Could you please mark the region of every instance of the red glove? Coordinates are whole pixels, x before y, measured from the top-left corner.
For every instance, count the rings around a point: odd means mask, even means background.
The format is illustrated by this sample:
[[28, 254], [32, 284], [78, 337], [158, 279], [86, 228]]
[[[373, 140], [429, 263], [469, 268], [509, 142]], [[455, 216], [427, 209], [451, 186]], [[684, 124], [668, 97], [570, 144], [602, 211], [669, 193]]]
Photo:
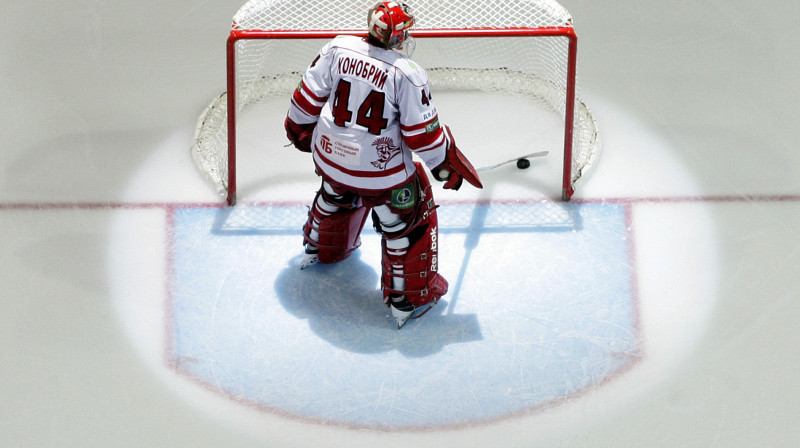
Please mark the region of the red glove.
[[288, 139], [290, 140], [297, 149], [303, 152], [311, 152], [311, 144], [313, 133], [316, 123], [306, 124], [298, 124], [294, 122], [287, 116], [285, 123], [285, 127]]

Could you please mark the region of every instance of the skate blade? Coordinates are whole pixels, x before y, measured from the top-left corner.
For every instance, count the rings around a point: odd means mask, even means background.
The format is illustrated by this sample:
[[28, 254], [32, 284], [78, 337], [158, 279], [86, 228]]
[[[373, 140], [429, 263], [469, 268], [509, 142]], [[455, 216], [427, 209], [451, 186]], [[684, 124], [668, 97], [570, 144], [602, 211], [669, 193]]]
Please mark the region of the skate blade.
[[408, 320], [415, 319], [423, 316], [435, 306], [439, 302], [439, 297], [425, 307], [419, 307], [408, 313], [407, 315], [399, 316], [393, 312], [393, 314], [396, 320], [398, 325], [397, 329], [402, 328]]
[[307, 268], [316, 264], [317, 264], [318, 260], [318, 255], [316, 254], [304, 254], [304, 257], [299, 270], [303, 270]]
[[414, 311], [402, 311], [398, 310], [392, 306], [391, 309], [392, 315], [395, 319], [397, 325], [397, 329], [401, 329], [406, 323], [410, 319], [415, 315]]

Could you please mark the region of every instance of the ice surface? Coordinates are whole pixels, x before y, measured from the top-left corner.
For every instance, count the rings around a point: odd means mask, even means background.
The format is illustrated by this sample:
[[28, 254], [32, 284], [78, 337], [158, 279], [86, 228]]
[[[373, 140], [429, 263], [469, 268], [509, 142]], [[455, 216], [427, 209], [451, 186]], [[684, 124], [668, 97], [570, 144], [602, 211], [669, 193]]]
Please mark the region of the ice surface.
[[[585, 447], [796, 446], [798, 439], [798, 279], [800, 188], [797, 127], [791, 126], [800, 64], [794, 45], [798, 3], [774, 0], [756, 5], [647, 4], [625, 0], [611, 3], [576, 1], [568, 5], [579, 35], [581, 93], [598, 121], [604, 152], [569, 206], [548, 200], [558, 195], [559, 160], [543, 129], [506, 113], [526, 107], [517, 99], [492, 99], [480, 94], [436, 96], [442, 117], [478, 167], [542, 148], [552, 152], [523, 172], [511, 165], [484, 175], [485, 191], [437, 192], [442, 214], [443, 267], [452, 291], [432, 312], [397, 332], [378, 296], [377, 237], [367, 228], [363, 247], [346, 263], [302, 272], [294, 269], [299, 253], [298, 224], [317, 184], [303, 155], [281, 147], [282, 104], [274, 103], [252, 114], [242, 176], [243, 222], [219, 207], [220, 200], [193, 169], [188, 153], [191, 130], [202, 107], [224, 88], [224, 43], [231, 17], [240, 4], [171, 2], [143, 15], [141, 4], [77, 4], [56, 8], [49, 2], [8, 3], [0, 16], [2, 67], [0, 214], [3, 310], [0, 314], [0, 438], [5, 446], [210, 446], [521, 446]], [[322, 294], [339, 299], [323, 302], [308, 300]]]

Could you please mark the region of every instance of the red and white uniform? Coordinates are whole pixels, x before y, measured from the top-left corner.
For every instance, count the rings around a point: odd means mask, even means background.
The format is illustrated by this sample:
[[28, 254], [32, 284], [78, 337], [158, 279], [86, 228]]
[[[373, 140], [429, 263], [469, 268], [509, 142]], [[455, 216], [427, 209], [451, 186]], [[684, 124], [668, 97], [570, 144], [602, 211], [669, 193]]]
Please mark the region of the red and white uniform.
[[402, 54], [368, 44], [364, 39], [353, 36], [338, 36], [325, 45], [304, 75], [301, 83], [293, 95], [288, 115], [291, 120], [300, 125], [317, 123], [312, 140], [313, 157], [318, 170], [325, 178], [361, 191], [384, 191], [404, 185], [416, 174], [411, 153], [416, 154], [430, 169], [444, 162], [448, 139], [439, 124], [437, 112], [431, 98], [428, 78], [424, 69]]

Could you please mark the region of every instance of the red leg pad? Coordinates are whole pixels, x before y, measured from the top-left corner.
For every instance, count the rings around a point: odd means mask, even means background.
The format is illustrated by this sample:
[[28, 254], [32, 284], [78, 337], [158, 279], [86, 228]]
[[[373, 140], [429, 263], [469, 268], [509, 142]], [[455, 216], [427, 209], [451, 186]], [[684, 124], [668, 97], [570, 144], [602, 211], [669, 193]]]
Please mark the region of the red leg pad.
[[[432, 221], [417, 228], [423, 231], [419, 239], [413, 241], [404, 256], [392, 255], [387, 249], [385, 241], [383, 242], [382, 283], [384, 295], [384, 299], [388, 304], [388, 297], [390, 293], [404, 294], [413, 305], [420, 306], [437, 300], [448, 292], [448, 281], [438, 273], [438, 229], [435, 212], [431, 213]], [[396, 290], [392, 288], [392, 280], [399, 275], [393, 272], [393, 266], [403, 265], [405, 284], [405, 290]]]
[[[360, 235], [366, 220], [369, 208], [362, 206], [349, 209], [341, 208], [335, 213], [325, 216], [317, 212], [315, 206], [310, 210], [308, 221], [303, 227], [304, 237], [304, 243], [308, 243], [319, 249], [318, 255], [320, 263], [335, 263], [346, 259], [356, 249], [360, 246]], [[312, 229], [316, 230], [319, 234], [318, 241], [312, 241], [309, 235]]]
[[[438, 272], [438, 220], [430, 183], [421, 166], [417, 164], [420, 197], [416, 205], [416, 209], [408, 229], [400, 235], [384, 235], [382, 243], [383, 254], [382, 259], [382, 283], [384, 299], [388, 303], [389, 293], [404, 294], [414, 306], [420, 306], [437, 300], [448, 291], [448, 282]], [[403, 237], [409, 237], [409, 245], [405, 253], [399, 255], [387, 248], [386, 239], [398, 239]], [[394, 290], [392, 279], [400, 276], [405, 279], [405, 290]], [[393, 266], [403, 266], [403, 274], [399, 275], [393, 271]]]

